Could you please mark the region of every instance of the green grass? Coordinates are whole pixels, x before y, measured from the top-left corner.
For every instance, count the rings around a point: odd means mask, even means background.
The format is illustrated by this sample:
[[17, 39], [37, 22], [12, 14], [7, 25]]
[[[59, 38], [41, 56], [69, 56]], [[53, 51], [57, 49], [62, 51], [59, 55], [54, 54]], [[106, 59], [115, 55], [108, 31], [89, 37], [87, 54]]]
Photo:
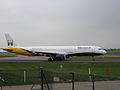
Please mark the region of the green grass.
[[[47, 70], [53, 71], [66, 72], [75, 72], [83, 74], [88, 74], [88, 70], [89, 66], [91, 68], [91, 72], [95, 74], [102, 75], [108, 74], [112, 76], [120, 76], [120, 72], [119, 71], [120, 67], [120, 63], [75, 63], [59, 62], [44, 62], [38, 63], [34, 62], [33, 64], [33, 62], [25, 63], [21, 62], [23, 63], [15, 62], [1, 62], [0, 65], [0, 70], [19, 70], [17, 71], [22, 70], [37, 70], [41, 67], [42, 67]], [[63, 65], [63, 67], [61, 70], [60, 65]]]
[[[35, 63], [37, 62], [26, 63], [20, 62], [22, 63], [16, 62], [1, 62], [0, 65], [0, 76], [6, 80], [8, 86], [9, 85], [20, 84], [25, 84], [38, 83], [40, 82], [39, 77], [40, 79], [40, 67], [43, 67], [45, 71], [46, 69], [48, 72], [44, 75], [48, 76], [48, 79], [51, 79], [52, 75], [60, 77], [64, 82], [66, 82], [71, 79], [71, 74], [68, 73], [73, 72], [75, 72], [75, 77], [76, 81], [81, 80], [88, 80], [88, 68], [91, 68], [91, 74], [95, 74], [98, 81], [99, 80], [106, 80], [105, 76], [106, 77], [109, 77], [109, 80], [115, 80], [119, 78], [120, 74], [119, 70], [120, 68], [120, 63], [75, 63], [59, 62], [47, 62]], [[23, 83], [23, 72], [24, 70], [27, 71], [27, 82], [25, 83]], [[63, 68], [60, 68], [60, 65], [63, 65]], [[108, 81], [108, 78], [107, 79]]]
[[[4, 78], [7, 82], [9, 84], [25, 84], [38, 83], [41, 81], [39, 80], [40, 74], [40, 67], [42, 67], [46, 70], [50, 71], [54, 72], [53, 74], [60, 77], [65, 81], [70, 80], [71, 76], [69, 73], [71, 72], [75, 72], [76, 73], [75, 76], [77, 77], [76, 80], [77, 81], [79, 79], [83, 80], [87, 80], [88, 78], [88, 68], [91, 68], [91, 74], [95, 74], [99, 80], [103, 80], [103, 77], [105, 81], [106, 80], [109, 80], [105, 78], [104, 77], [113, 77], [109, 79], [110, 80], [115, 80], [116, 78], [118, 79], [120, 75], [119, 68], [120, 70], [120, 63], [79, 63], [71, 62], [73, 63], [63, 62], [40, 62], [42, 63], [34, 62], [25, 63], [23, 62], [0, 62], [0, 76]], [[95, 57], [96, 60], [105, 59], [105, 60], [112, 59], [120, 59], [119, 54], [120, 56], [120, 52], [116, 51], [113, 52], [109, 51], [105, 57]], [[16, 56], [16, 54], [6, 53], [0, 53], [0, 57], [11, 57]], [[71, 59], [92, 60], [92, 57], [72, 57], [68, 59]], [[24, 70], [27, 71], [27, 82], [25, 83], [23, 83], [23, 72]], [[49, 74], [47, 71], [47, 75], [50, 76], [52, 75], [51, 72]], [[60, 68], [60, 65], [63, 65], [63, 68]], [[117, 54], [118, 57], [116, 57]], [[49, 77], [48, 79], [50, 79]], [[115, 55], [115, 58], [114, 56]]]

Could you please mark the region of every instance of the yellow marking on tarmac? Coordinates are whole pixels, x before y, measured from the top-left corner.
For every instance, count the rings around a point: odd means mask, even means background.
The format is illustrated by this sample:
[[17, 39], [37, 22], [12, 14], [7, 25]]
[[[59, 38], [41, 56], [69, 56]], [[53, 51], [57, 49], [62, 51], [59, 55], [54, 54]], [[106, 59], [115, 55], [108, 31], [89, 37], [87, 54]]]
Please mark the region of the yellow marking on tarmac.
[[33, 54], [22, 49], [18, 48], [4, 48], [3, 50], [13, 53], [17, 53], [18, 54], [30, 56], [35, 56]]

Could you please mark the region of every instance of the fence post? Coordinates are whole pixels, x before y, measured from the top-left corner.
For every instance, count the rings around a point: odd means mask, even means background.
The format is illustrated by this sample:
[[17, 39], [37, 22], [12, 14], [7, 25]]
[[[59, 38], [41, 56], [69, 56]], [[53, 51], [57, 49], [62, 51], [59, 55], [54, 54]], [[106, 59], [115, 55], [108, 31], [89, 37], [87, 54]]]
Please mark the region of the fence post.
[[1, 89], [2, 90], [2, 85], [1, 86], [0, 85]]
[[43, 67], [40, 67], [40, 79], [41, 77], [40, 81], [41, 79], [41, 85], [40, 83], [41, 87], [41, 90], [43, 90]]
[[72, 90], [74, 90], [74, 85], [75, 79], [74, 72], [69, 73], [72, 74]]
[[26, 71], [24, 71], [24, 83], [26, 83]]
[[42, 67], [40, 68], [41, 72], [41, 90], [43, 90], [43, 68]]
[[90, 76], [92, 76], [92, 77], [93, 89], [94, 90], [95, 90], [95, 83], [93, 82], [95, 82], [94, 78], [95, 80], [95, 75], [94, 74]]
[[91, 68], [89, 67], [88, 69], [89, 79], [91, 82]]

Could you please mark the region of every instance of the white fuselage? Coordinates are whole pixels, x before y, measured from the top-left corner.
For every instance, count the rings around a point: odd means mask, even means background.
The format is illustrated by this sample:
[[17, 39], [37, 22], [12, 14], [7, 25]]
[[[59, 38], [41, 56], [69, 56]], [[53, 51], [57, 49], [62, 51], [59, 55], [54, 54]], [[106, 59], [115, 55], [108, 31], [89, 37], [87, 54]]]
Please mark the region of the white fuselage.
[[66, 55], [69, 54], [79, 54], [84, 53], [85, 54], [89, 53], [93, 53], [97, 55], [98, 53], [98, 55], [102, 55], [106, 53], [106, 51], [99, 47], [95, 46], [41, 46], [39, 47], [17, 47], [19, 48], [30, 51], [30, 52], [35, 53], [41, 54], [42, 53], [47, 53], [62, 54]]
[[106, 54], [106, 51], [99, 47], [95, 46], [47, 46], [31, 47], [20, 47], [16, 46], [18, 47], [12, 47], [4, 48], [3, 50], [10, 52], [19, 54], [23, 55], [32, 56], [45, 56], [49, 57], [54, 59], [52, 60], [56, 60], [60, 58], [60, 60], [62, 60], [69, 57], [70, 56], [95, 56], [102, 55]]

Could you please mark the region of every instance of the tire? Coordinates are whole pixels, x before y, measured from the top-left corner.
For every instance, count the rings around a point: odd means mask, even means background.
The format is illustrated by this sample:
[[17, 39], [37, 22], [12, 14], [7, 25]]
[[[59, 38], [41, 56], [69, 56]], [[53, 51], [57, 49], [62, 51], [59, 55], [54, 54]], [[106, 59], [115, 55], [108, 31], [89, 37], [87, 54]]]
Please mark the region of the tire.
[[52, 61], [52, 58], [49, 58], [48, 61]]

